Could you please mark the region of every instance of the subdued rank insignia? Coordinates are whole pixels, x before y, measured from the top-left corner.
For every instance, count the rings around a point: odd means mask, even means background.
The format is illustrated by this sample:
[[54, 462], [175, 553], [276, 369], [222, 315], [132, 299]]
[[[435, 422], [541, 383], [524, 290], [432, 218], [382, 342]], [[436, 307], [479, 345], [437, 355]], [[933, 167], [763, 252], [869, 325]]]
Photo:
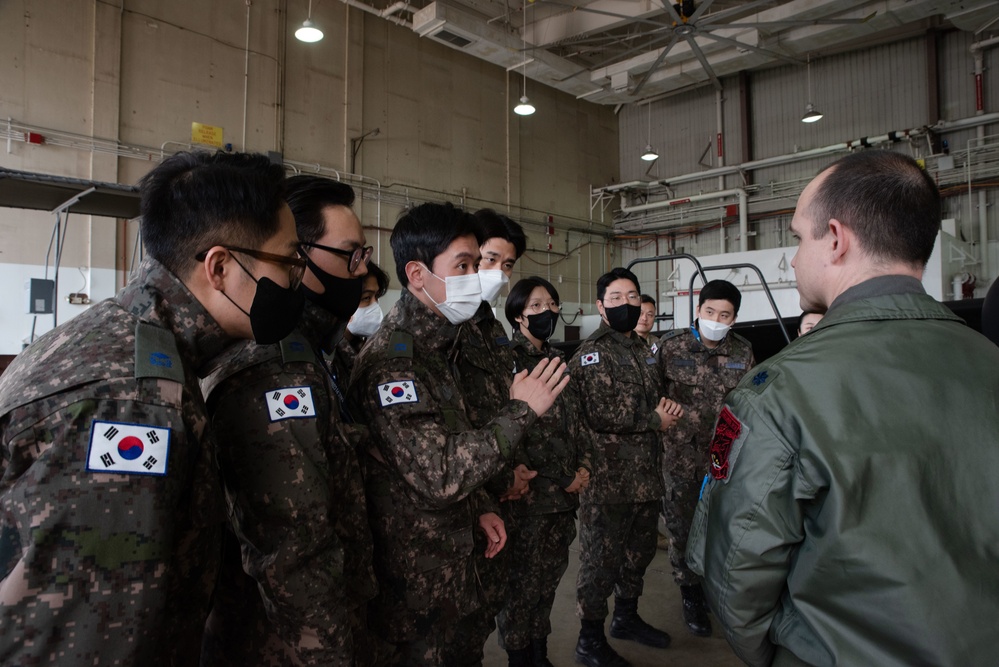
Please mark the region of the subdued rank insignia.
[[710, 473], [714, 479], [724, 481], [728, 479], [735, 462], [735, 458], [738, 453], [736, 445], [745, 430], [744, 426], [728, 407], [724, 406], [719, 415], [709, 450]]
[[314, 418], [316, 412], [311, 387], [307, 386], [274, 389], [266, 393], [265, 397], [271, 422], [294, 418]]
[[171, 429], [148, 425], [94, 420], [92, 425], [86, 470], [92, 472], [119, 474], [136, 474], [162, 476], [166, 476]]
[[581, 357], [581, 366], [586, 366], [599, 363], [600, 359], [599, 352], [591, 352], [593, 353], [586, 354]]
[[386, 406], [405, 403], [414, 403], [419, 402], [414, 380], [402, 380], [400, 381], [390, 382], [378, 385], [377, 389], [379, 401], [381, 406]]

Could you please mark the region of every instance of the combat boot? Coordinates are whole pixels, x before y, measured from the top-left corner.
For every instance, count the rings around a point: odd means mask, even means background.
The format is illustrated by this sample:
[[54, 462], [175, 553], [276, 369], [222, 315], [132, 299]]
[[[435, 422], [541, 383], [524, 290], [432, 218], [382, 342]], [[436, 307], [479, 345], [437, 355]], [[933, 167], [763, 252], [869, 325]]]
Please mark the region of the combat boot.
[[530, 644], [531, 658], [531, 664], [535, 667], [555, 667], [548, 659], [547, 654], [547, 636], [542, 638], [532, 639]]
[[667, 648], [672, 640], [668, 634], [651, 626], [639, 617], [637, 610], [638, 598], [615, 598], [615, 607], [610, 630], [611, 637], [619, 639], [632, 640], [644, 645], [659, 648]]
[[700, 584], [680, 586], [684, 620], [690, 632], [696, 636], [705, 637], [712, 635], [712, 627], [708, 616], [702, 589]]
[[608, 643], [604, 634], [602, 620], [591, 620], [583, 619], [579, 638], [575, 652], [576, 661], [590, 667], [630, 667], [630, 663], [616, 653]]
[[531, 667], [533, 663], [532, 664], [531, 648], [522, 648], [524, 649], [507, 650], [509, 661], [508, 663], [509, 667]]

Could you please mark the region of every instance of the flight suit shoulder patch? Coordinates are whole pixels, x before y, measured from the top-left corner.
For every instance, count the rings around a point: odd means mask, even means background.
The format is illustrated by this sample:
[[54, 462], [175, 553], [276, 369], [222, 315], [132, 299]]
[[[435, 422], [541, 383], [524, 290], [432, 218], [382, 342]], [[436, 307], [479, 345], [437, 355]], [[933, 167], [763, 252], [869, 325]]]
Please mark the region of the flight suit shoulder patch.
[[283, 363], [296, 362], [314, 362], [315, 358], [312, 352], [309, 344], [305, 337], [298, 333], [293, 333], [280, 341], [280, 346]]
[[413, 358], [413, 338], [411, 334], [401, 331], [394, 331], [390, 336], [387, 354], [387, 358]]
[[745, 440], [749, 430], [732, 412], [728, 406], [724, 406], [719, 414], [709, 449], [709, 473], [715, 479], [726, 483], [731, 475], [742, 444]]
[[134, 370], [135, 378], [159, 378], [177, 381], [183, 383], [185, 378], [183, 365], [174, 335], [171, 331], [145, 322], [139, 322], [136, 327], [135, 334], [135, 357]]

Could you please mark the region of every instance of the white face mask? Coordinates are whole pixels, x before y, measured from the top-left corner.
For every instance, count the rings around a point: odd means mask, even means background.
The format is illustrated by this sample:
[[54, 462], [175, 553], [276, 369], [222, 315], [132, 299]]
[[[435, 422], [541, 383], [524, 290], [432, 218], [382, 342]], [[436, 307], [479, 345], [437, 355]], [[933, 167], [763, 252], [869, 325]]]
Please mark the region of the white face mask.
[[478, 274], [481, 286], [482, 300], [494, 305], [502, 288], [509, 283], [509, 278], [502, 270], [494, 269], [487, 269], [485, 270], [480, 270]]
[[444, 317], [452, 324], [457, 325], [469, 320], [476, 312], [482, 303], [481, 288], [478, 274], [471, 274], [441, 278], [435, 274], [427, 266], [427, 271], [433, 276], [445, 283], [445, 301], [438, 303], [423, 288], [423, 290]]
[[355, 336], [364, 337], [369, 337], [375, 333], [383, 319], [383, 314], [378, 302], [373, 302], [367, 306], [363, 307], [357, 309], [347, 325], [348, 331]]
[[722, 341], [730, 330], [732, 326], [709, 320], [699, 318], [697, 326], [698, 330], [704, 338], [714, 342]]

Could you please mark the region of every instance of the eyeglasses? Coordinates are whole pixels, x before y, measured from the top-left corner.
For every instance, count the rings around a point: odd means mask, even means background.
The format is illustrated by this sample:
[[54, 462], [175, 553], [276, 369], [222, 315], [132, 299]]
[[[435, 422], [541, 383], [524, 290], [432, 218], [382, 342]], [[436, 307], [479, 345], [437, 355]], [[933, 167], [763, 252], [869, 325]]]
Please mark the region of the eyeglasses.
[[354, 273], [363, 261], [366, 266], [369, 261], [373, 251], [373, 247], [369, 246], [363, 247], [359, 247], [352, 251], [344, 250], [315, 243], [310, 243], [304, 242], [300, 244], [303, 247], [313, 247], [348, 258], [348, 269], [349, 273]]
[[638, 292], [629, 292], [625, 295], [618, 292], [614, 292], [605, 296], [603, 300], [604, 304], [613, 307], [620, 305], [627, 302], [633, 305], [639, 305], [641, 296]]
[[529, 303], [525, 308], [525, 312], [529, 311], [533, 314], [538, 314], [547, 310], [558, 313], [560, 307], [559, 303], [553, 300], [547, 302], [537, 301]]
[[[263, 251], [231, 246], [222, 246], [228, 251], [241, 253], [262, 261], [288, 266], [289, 288], [296, 289], [301, 285], [307, 265], [306, 259], [302, 256], [294, 257], [276, 254]], [[199, 252], [194, 258], [198, 261], [204, 261], [208, 251]]]

